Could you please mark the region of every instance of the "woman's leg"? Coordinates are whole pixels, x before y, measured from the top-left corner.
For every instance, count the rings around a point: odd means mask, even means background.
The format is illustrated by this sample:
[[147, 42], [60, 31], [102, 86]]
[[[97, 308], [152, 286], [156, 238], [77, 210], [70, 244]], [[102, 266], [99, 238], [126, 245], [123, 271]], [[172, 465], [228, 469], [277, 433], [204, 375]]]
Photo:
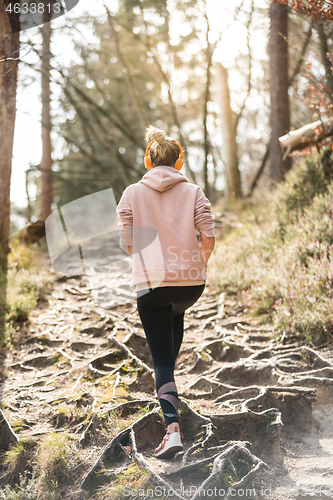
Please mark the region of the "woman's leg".
[[203, 292], [205, 285], [177, 287], [162, 287], [152, 290], [148, 293], [138, 296], [137, 300], [138, 310], [152, 356], [154, 365], [156, 391], [158, 395], [165, 420], [167, 426], [174, 422], [179, 422], [178, 411], [178, 396], [174, 378], [174, 371], [175, 361], [179, 351], [182, 342], [184, 327], [184, 311], [196, 302]]
[[178, 411], [178, 396], [174, 378], [174, 371], [175, 361], [172, 334], [172, 307], [171, 305], [166, 308], [157, 311], [144, 309], [139, 309], [139, 314], [146, 336], [152, 357], [154, 366], [156, 390], [167, 427], [173, 422], [179, 422]]
[[184, 317], [185, 313], [184, 312], [179, 315], [175, 316], [173, 316], [173, 334], [174, 352], [175, 360], [176, 360], [179, 353], [183, 338], [184, 328]]
[[182, 343], [184, 330], [184, 322], [185, 310], [192, 306], [199, 298], [202, 294], [205, 288], [205, 284], [201, 285], [181, 287], [173, 287], [174, 291], [173, 306], [173, 332], [174, 348], [175, 360], [176, 360]]

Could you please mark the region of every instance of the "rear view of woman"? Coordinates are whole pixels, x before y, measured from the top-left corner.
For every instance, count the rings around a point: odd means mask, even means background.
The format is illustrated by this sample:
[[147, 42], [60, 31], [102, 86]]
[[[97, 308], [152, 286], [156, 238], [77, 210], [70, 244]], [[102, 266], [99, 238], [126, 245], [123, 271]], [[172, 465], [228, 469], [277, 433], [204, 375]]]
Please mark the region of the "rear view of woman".
[[[137, 307], [153, 360], [156, 390], [166, 424], [166, 434], [161, 443], [155, 450], [155, 456], [161, 458], [170, 457], [182, 449], [178, 412], [178, 396], [174, 376], [175, 362], [183, 340], [185, 310], [194, 304], [202, 294], [205, 287], [207, 263], [215, 244], [215, 236], [210, 204], [199, 186], [192, 184], [180, 171], [183, 164], [183, 152], [178, 142], [168, 136], [161, 130], [150, 126], [147, 131], [146, 139], [149, 143], [145, 155], [145, 165], [148, 171], [139, 182], [126, 188], [117, 208], [121, 247], [133, 256], [132, 288], [137, 292]], [[201, 250], [196, 235], [196, 230], [200, 233]]]

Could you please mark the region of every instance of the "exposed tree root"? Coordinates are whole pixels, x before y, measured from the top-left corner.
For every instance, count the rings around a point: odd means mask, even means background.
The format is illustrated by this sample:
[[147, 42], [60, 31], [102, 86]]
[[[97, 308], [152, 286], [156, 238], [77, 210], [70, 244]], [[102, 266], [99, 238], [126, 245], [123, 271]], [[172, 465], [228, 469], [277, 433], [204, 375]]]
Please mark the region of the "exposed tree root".
[[[130, 441], [131, 455], [134, 461], [142, 468], [150, 472], [151, 478], [155, 484], [163, 486], [168, 490], [170, 490], [171, 485], [166, 481], [158, 474], [154, 470], [147, 461], [141, 453], [139, 453], [137, 449], [135, 435], [132, 427], [130, 430]], [[174, 492], [174, 496], [180, 500], [184, 500], [184, 497], [176, 492]]]
[[[218, 400], [219, 396], [226, 394], [233, 390], [239, 389], [235, 386], [227, 384], [222, 383], [217, 380], [204, 376], [200, 376], [198, 380], [189, 386], [185, 394], [181, 394], [185, 397], [191, 399], [204, 399], [209, 400], [213, 399]], [[188, 391], [201, 391], [203, 392], [190, 392]]]
[[225, 361], [223, 362], [232, 361], [236, 361], [242, 358], [246, 358], [252, 355], [255, 351], [251, 348], [249, 346], [243, 345], [227, 339], [222, 339], [224, 340], [213, 341], [203, 345], [201, 349], [209, 352], [213, 359], [217, 361]]
[[140, 445], [150, 444], [150, 436], [157, 430], [161, 435], [161, 430], [164, 430], [164, 425], [161, 417], [158, 412], [160, 409], [156, 408], [146, 415], [143, 416], [127, 428], [122, 431], [116, 436], [112, 440], [104, 449], [98, 460], [89, 471], [81, 484], [81, 489], [86, 489], [93, 478], [94, 473], [100, 469], [105, 468], [104, 462], [107, 460], [110, 462], [119, 462], [119, 451], [126, 456], [123, 447], [128, 446], [132, 428], [141, 439]]
[[[261, 467], [262, 467], [267, 465], [260, 459], [252, 455], [243, 445], [236, 444], [231, 447], [217, 456], [214, 460], [213, 470], [210, 475], [200, 486], [196, 492], [191, 498], [191, 500], [195, 500], [201, 497], [203, 492], [209, 489], [213, 490], [215, 488], [221, 490], [221, 482], [223, 479], [223, 474], [227, 465], [231, 463], [234, 475], [236, 471], [234, 463], [237, 460], [241, 459], [243, 462], [247, 462], [251, 468], [241, 479], [232, 486], [232, 490], [237, 490], [237, 489], [247, 485], [254, 477]], [[231, 487], [229, 487], [226, 492], [225, 499], [229, 498]]]
[[[16, 433], [19, 421], [29, 421], [29, 395], [34, 408], [39, 397], [45, 409], [45, 418], [33, 434], [22, 425], [22, 433], [31, 436], [45, 435], [55, 423], [55, 415], [63, 415], [52, 431], [61, 433], [65, 430], [80, 437], [80, 442], [93, 450], [80, 450], [86, 461], [106, 444], [107, 432], [120, 420], [129, 417], [137, 420], [115, 436], [103, 450], [82, 481], [81, 488], [92, 490], [103, 481], [112, 484], [134, 462], [142, 469], [148, 471], [153, 482], [175, 492], [170, 498], [185, 499], [182, 488], [196, 487], [190, 496], [194, 500], [204, 497], [203, 492], [216, 487], [225, 491], [224, 500], [235, 498], [233, 491], [248, 485], [260, 469], [281, 459], [280, 434], [284, 426], [294, 432], [295, 427], [308, 431], [313, 424], [312, 403], [320, 396], [324, 401], [333, 390], [333, 363], [322, 350], [309, 347], [284, 333], [278, 340], [275, 330], [251, 325], [242, 314], [242, 310], [228, 294], [206, 295], [188, 311], [185, 326], [188, 335], [182, 349], [175, 374], [179, 395], [179, 412], [184, 448], [169, 462], [154, 458], [153, 451], [165, 434], [165, 426], [154, 388], [153, 366], [148, 346], [133, 303], [120, 305], [111, 311], [86, 303], [73, 303], [87, 294], [87, 287], [67, 286], [67, 278], [57, 280], [58, 291], [53, 295], [51, 307], [59, 299], [63, 310], [69, 302], [66, 314], [55, 308], [42, 317], [42, 324], [51, 326], [45, 335], [35, 324], [33, 332], [40, 332], [24, 341], [20, 355], [11, 358], [9, 368], [18, 382], [7, 390], [6, 407]], [[0, 421], [0, 448], [6, 451], [17, 439], [7, 420]], [[65, 388], [70, 378], [70, 385], [66, 396]], [[54, 389], [53, 398], [46, 394]], [[89, 493], [82, 491], [82, 498]], [[67, 313], [71, 319], [68, 325]]]
[[109, 337], [109, 342], [115, 345], [115, 347], [104, 354], [96, 357], [89, 362], [88, 366], [88, 370], [96, 376], [101, 377], [106, 375], [110, 377], [115, 374], [118, 376], [117, 382], [120, 382], [119, 376], [124, 368], [126, 371], [137, 372], [137, 376], [130, 387], [133, 388], [133, 385], [139, 386], [151, 392], [154, 388], [154, 381], [152, 376], [153, 370], [139, 358], [122, 342], [116, 339], [113, 335]]
[[159, 408], [159, 404], [156, 400], [148, 399], [146, 400], [135, 400], [124, 403], [117, 405], [110, 410], [110, 412], [114, 412], [121, 417], [126, 417], [134, 413], [138, 410], [139, 407], [149, 407], [149, 410], [152, 406], [152, 409]]
[[111, 342], [115, 343], [117, 347], [123, 351], [127, 358], [131, 359], [136, 363], [138, 367], [142, 369], [148, 373], [152, 373], [154, 371], [134, 354], [124, 343], [119, 341], [117, 338], [113, 337], [108, 337]]
[[[182, 459], [182, 466], [174, 471], [162, 474], [156, 472], [153, 464], [142, 455], [141, 451], [152, 448], [151, 436], [158, 439], [165, 427], [157, 407], [139, 419], [112, 439], [95, 464], [89, 471], [81, 485], [81, 489], [87, 489], [98, 471], [106, 468], [106, 463], [115, 465], [123, 466], [124, 460], [129, 459], [134, 461], [141, 467], [150, 472], [152, 481], [173, 491], [179, 489], [179, 485], [174, 485], [175, 480], [180, 479], [183, 486], [187, 482], [193, 486], [193, 478], [204, 474], [205, 479], [195, 485], [196, 493], [192, 495], [192, 499], [198, 498], [198, 492], [219, 485], [222, 489], [225, 466], [231, 467], [235, 477], [235, 487], [240, 487], [248, 483], [265, 463], [245, 448], [250, 444], [245, 437], [250, 437], [257, 449], [262, 454], [264, 450], [263, 441], [278, 441], [279, 433], [282, 426], [278, 410], [270, 410], [259, 413], [248, 412], [244, 414], [218, 415], [201, 415], [191, 408], [184, 400], [180, 398], [179, 407], [180, 421], [184, 434], [184, 441], [190, 444], [187, 450], [179, 454]], [[244, 442], [235, 442], [228, 437], [233, 433], [237, 434], [241, 425], [243, 429]], [[134, 402], [116, 407], [127, 411], [134, 408]], [[237, 461], [242, 463], [243, 473], [237, 472]], [[136, 405], [143, 405], [148, 401], [136, 401]], [[183, 499], [183, 496], [175, 492], [175, 498]], [[210, 474], [208, 466], [213, 463], [213, 469]], [[194, 462], [188, 463], [190, 457], [194, 457]], [[268, 452], [272, 454], [272, 445]], [[199, 471], [201, 474], [192, 474]], [[221, 446], [221, 438], [224, 443]]]
[[[240, 359], [236, 362], [232, 363], [225, 363], [222, 367], [217, 369], [213, 378], [225, 383], [230, 381], [233, 385], [245, 387], [259, 384], [266, 386], [292, 384], [292, 380], [299, 380], [303, 377], [314, 376], [318, 375], [322, 378], [333, 379], [333, 368], [332, 363], [326, 360], [312, 349], [306, 346], [293, 348], [282, 346], [275, 348], [259, 350], [245, 359]], [[309, 366], [314, 369], [309, 370]]]
[[89, 433], [90, 433], [92, 429], [95, 416], [95, 408], [97, 400], [97, 398], [95, 397], [91, 408], [90, 417], [87, 425], [84, 431], [83, 431], [79, 440], [79, 443], [82, 445], [86, 444], [89, 437]]
[[7, 451], [11, 445], [18, 442], [18, 437], [17, 437], [9, 423], [1, 409], [0, 410], [0, 451]]
[[218, 440], [214, 434], [214, 428], [213, 424], [210, 422], [207, 424], [201, 426], [204, 428], [203, 437], [203, 441], [200, 441], [194, 444], [184, 453], [182, 461], [182, 467], [185, 467], [186, 465], [187, 460], [190, 454], [193, 454], [198, 448], [202, 449], [208, 446], [212, 442], [210, 441], [217, 442], [218, 442]]

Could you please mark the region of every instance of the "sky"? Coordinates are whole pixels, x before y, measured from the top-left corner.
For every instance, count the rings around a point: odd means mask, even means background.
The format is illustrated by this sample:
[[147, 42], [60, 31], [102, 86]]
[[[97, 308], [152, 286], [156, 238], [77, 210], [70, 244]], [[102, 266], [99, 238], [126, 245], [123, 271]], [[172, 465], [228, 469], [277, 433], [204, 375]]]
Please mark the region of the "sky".
[[[25, 207], [27, 203], [25, 187], [26, 170], [32, 165], [39, 165], [41, 158], [42, 150], [40, 117], [41, 113], [40, 92], [40, 82], [39, 78], [33, 83], [27, 86], [22, 85], [29, 82], [29, 76], [34, 74], [24, 63], [39, 65], [38, 56], [26, 46], [29, 40], [35, 44], [39, 44], [41, 40], [40, 31], [38, 27], [21, 32], [21, 57], [22, 61], [19, 66], [19, 83], [17, 99], [17, 110], [14, 140], [11, 192], [11, 202], [20, 207]], [[79, 32], [71, 28], [71, 20], [84, 14], [88, 14], [92, 19], [97, 16], [105, 16], [103, 0], [80, 0], [79, 4], [68, 13], [52, 22], [53, 34], [51, 51], [59, 64], [69, 65], [71, 61], [77, 59], [73, 46], [73, 39], [84, 36], [90, 43], [94, 43], [89, 26], [85, 27]], [[227, 67], [240, 52], [247, 53], [246, 32], [243, 24], [235, 21], [225, 34], [215, 54], [215, 60], [221, 62]], [[231, 7], [229, 16], [228, 9], [230, 2], [226, 0], [210, 0], [208, 4], [207, 12], [211, 22], [212, 31], [221, 29], [221, 25], [228, 26], [234, 14], [234, 7], [240, 0]], [[260, 58], [265, 58], [266, 45], [260, 37], [253, 37], [252, 44], [252, 50]], [[177, 33], [186, 34], [182, 25], [178, 18], [174, 15], [171, 24], [177, 39]], [[54, 143], [53, 160], [62, 156], [61, 150], [63, 143], [59, 140]], [[117, 9], [117, 0], [107, 0], [106, 2], [111, 11]], [[267, 7], [268, 0], [255, 0], [256, 7]], [[29, 194], [32, 199], [35, 195], [34, 187], [30, 185]], [[21, 228], [24, 224], [24, 220], [16, 218], [15, 222]], [[58, 89], [53, 86], [53, 97], [57, 97]], [[230, 87], [234, 89], [238, 82], [230, 82]], [[56, 106], [56, 98], [53, 103], [53, 107]]]

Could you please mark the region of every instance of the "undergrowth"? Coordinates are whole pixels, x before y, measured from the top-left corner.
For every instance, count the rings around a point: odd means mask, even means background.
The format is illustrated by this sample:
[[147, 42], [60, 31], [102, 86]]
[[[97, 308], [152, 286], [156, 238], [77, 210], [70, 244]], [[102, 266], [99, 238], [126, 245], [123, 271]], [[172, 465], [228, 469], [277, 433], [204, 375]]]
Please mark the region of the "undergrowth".
[[154, 495], [155, 486], [151, 481], [149, 472], [140, 468], [135, 462], [119, 473], [109, 485], [102, 486], [96, 491], [92, 497], [93, 500], [108, 500], [112, 498], [114, 500], [121, 500], [125, 497], [130, 497], [134, 498], [136, 496], [141, 497], [146, 496], [142, 494], [145, 493], [151, 498], [157, 498]]
[[63, 497], [63, 488], [73, 480], [72, 470], [80, 458], [80, 454], [76, 448], [72, 438], [68, 433], [64, 432], [59, 433], [51, 432], [40, 439], [39, 443], [26, 440], [12, 446], [4, 455], [3, 462], [7, 469], [8, 477], [10, 483], [0, 490], [0, 499], [15, 500], [61, 500]]
[[[240, 223], [238, 227], [217, 245], [212, 262], [211, 272], [212, 280], [219, 288], [239, 295], [249, 314], [258, 317], [262, 323], [273, 322], [278, 328], [314, 343], [320, 343], [329, 340], [333, 332], [333, 159], [325, 151], [320, 155], [316, 155], [305, 159], [288, 173], [284, 182], [279, 185], [275, 193], [268, 194], [267, 199], [244, 201], [239, 215]], [[325, 156], [325, 169], [322, 163]]]
[[12, 242], [10, 246], [11, 250], [8, 256], [7, 289], [7, 293], [6, 297], [7, 303], [6, 317], [7, 327], [7, 331], [14, 329], [17, 323], [28, 320], [29, 314], [36, 306], [38, 300], [43, 294], [46, 284], [52, 279], [50, 274], [45, 270], [40, 268], [36, 261], [39, 250], [33, 246], [28, 246], [17, 240]]
[[[66, 432], [51, 432], [35, 440], [25, 439], [11, 446], [9, 450], [2, 455], [1, 462], [6, 471], [7, 484], [0, 487], [0, 500], [61, 500], [65, 498], [79, 500], [89, 497], [98, 500], [110, 499], [117, 500], [124, 498], [124, 489], [133, 494], [135, 491], [154, 487], [150, 477], [150, 473], [134, 464], [118, 469], [110, 484], [109, 469], [101, 470], [101, 474], [97, 476], [92, 491], [88, 494], [79, 489], [79, 485], [83, 479], [81, 465], [83, 461], [82, 450], [75, 438]], [[115, 412], [105, 424], [115, 430], [114, 426], [122, 425], [124, 421], [119, 413]], [[109, 464], [105, 460], [105, 467], [115, 468], [115, 463]], [[105, 440], [110, 441], [110, 433], [105, 433]], [[100, 424], [100, 429], [99, 435], [104, 428]], [[105, 484], [106, 480], [109, 484]]]
[[29, 479], [26, 475], [21, 474], [19, 478], [19, 483], [15, 486], [11, 487], [8, 483], [3, 489], [0, 489], [0, 500], [38, 500], [38, 480], [33, 477]]
[[38, 471], [40, 480], [39, 487], [39, 496], [40, 500], [61, 499], [61, 487], [69, 482], [71, 475], [71, 469], [74, 463], [78, 458], [78, 454], [71, 437], [67, 432], [58, 433], [52, 432], [42, 438], [37, 454], [38, 460]]

